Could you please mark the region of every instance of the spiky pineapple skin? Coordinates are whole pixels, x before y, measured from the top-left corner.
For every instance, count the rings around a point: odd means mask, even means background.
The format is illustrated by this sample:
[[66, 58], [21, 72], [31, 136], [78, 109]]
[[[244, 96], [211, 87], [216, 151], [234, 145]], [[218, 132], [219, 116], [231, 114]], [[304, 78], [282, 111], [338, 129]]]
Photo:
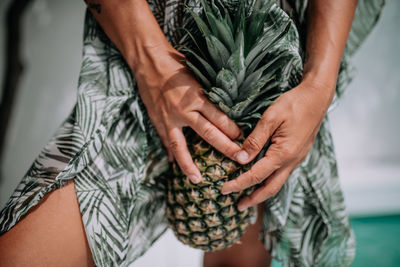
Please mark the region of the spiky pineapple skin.
[[206, 251], [215, 251], [227, 248], [239, 240], [247, 228], [254, 213], [254, 208], [252, 207], [240, 212], [237, 208], [237, 204], [242, 197], [251, 193], [252, 189], [237, 193], [233, 193], [226, 195], [221, 194], [221, 189], [225, 181], [238, 177], [242, 173], [249, 169], [249, 165], [239, 165], [223, 155], [208, 144], [195, 133], [191, 131], [185, 134], [189, 144], [189, 149], [191, 153], [193, 160], [201, 172], [203, 179], [200, 183], [194, 184], [186, 177], [175, 163], [173, 167], [171, 177], [168, 181], [167, 192], [167, 216], [169, 225], [179, 240], [185, 244]]

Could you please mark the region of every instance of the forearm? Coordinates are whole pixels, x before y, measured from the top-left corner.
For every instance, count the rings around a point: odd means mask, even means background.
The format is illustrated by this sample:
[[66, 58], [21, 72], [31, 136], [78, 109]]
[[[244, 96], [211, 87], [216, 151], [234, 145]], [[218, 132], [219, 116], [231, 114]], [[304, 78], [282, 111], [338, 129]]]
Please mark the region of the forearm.
[[145, 0], [85, 0], [87, 5], [107, 35], [119, 50], [130, 67], [134, 71], [141, 62], [146, 61], [145, 57], [148, 57], [149, 51], [155, 48], [168, 50], [172, 48], [166, 38], [159, 26], [148, 5]]
[[310, 0], [307, 12], [307, 22], [306, 58], [304, 66], [303, 80], [311, 79], [316, 83], [325, 85], [333, 91], [329, 93], [333, 96], [340, 64], [353, 19], [356, 6], [358, 0]]

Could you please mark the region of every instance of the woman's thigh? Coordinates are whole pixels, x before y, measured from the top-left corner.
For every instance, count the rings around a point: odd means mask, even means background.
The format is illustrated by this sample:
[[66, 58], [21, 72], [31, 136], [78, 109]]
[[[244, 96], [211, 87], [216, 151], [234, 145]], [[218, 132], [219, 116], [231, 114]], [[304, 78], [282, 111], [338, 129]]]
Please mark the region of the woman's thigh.
[[14, 227], [0, 237], [0, 266], [94, 266], [92, 257], [86, 237], [84, 228], [75, 191], [74, 181], [72, 180], [67, 182], [64, 186], [45, 195], [39, 203], [28, 211]]

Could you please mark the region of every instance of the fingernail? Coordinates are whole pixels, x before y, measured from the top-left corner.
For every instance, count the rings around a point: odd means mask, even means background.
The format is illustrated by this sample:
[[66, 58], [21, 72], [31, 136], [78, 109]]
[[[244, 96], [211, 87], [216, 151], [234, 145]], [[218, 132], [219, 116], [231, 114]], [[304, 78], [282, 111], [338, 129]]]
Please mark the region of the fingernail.
[[194, 183], [199, 183], [201, 180], [201, 178], [196, 175], [190, 174], [192, 175], [188, 175], [188, 178]]
[[224, 195], [226, 195], [232, 193], [232, 191], [227, 190], [223, 190], [222, 193]]
[[244, 163], [245, 162], [248, 160], [249, 156], [247, 152], [243, 150], [242, 150], [238, 152], [237, 152], [235, 156], [235, 159], [240, 162]]

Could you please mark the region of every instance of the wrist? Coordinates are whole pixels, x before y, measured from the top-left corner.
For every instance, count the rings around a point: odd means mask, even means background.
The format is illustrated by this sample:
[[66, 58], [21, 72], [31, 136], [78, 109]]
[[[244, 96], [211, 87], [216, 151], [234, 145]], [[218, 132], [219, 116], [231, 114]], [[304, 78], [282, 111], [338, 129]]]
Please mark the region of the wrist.
[[302, 88], [310, 92], [310, 90], [312, 94], [320, 100], [318, 100], [324, 108], [328, 108], [332, 101], [333, 100], [336, 88], [336, 83], [337, 75], [326, 75], [326, 73], [321, 74], [316, 72], [311, 71], [304, 73], [301, 85]]
[[328, 53], [317, 52], [316, 48], [312, 54], [306, 52], [306, 56], [303, 71], [302, 81], [305, 81], [317, 84], [319, 86], [323, 86], [334, 91], [337, 81], [340, 64], [340, 59], [334, 52]]
[[147, 65], [153, 65], [157, 61], [163, 59], [174, 51], [173, 47], [169, 44], [167, 40], [149, 40], [147, 41], [143, 40], [134, 41], [129, 47], [124, 49], [124, 57], [126, 61], [133, 73], [135, 73], [141, 68]]
[[320, 88], [329, 93], [334, 94], [336, 87], [337, 80], [338, 76], [338, 72], [337, 68], [332, 68], [332, 66], [325, 67], [322, 63], [319, 65], [314, 67], [310, 67], [310, 65], [305, 65], [302, 78], [302, 83], [306, 83], [316, 88]]
[[313, 87], [321, 87], [328, 92], [334, 92], [336, 87], [337, 78], [336, 74], [327, 75], [326, 73], [310, 72], [306, 72], [305, 74], [304, 72], [302, 79], [302, 83], [305, 83], [313, 85]]
[[136, 50], [134, 60], [129, 64], [134, 75], [137, 80], [146, 84], [153, 84], [159, 89], [167, 82], [170, 77], [186, 68], [184, 62], [185, 57], [171, 46], [158, 45], [143, 46]]

